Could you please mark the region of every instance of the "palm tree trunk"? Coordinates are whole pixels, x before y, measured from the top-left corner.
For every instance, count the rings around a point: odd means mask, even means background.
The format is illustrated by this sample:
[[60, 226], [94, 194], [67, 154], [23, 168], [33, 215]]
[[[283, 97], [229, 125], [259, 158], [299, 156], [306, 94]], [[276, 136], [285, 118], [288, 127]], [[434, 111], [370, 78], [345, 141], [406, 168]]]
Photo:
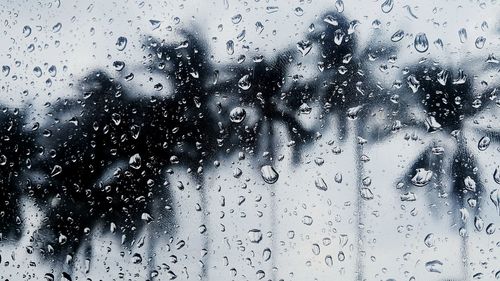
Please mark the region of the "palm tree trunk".
[[[468, 236], [467, 225], [466, 221], [460, 220], [460, 229], [465, 230], [463, 235], [459, 234], [461, 237], [461, 254], [463, 266], [463, 276], [464, 280], [468, 280], [470, 275], [469, 272], [469, 259], [468, 246], [467, 248], [468, 242]], [[457, 148], [459, 155], [466, 155], [468, 150], [467, 145], [467, 141], [463, 133], [463, 130], [460, 130], [457, 139]], [[458, 159], [461, 161], [462, 159]]]
[[358, 143], [358, 138], [362, 133], [362, 125], [358, 119], [354, 123], [354, 130], [355, 134], [353, 138], [355, 149], [356, 173], [356, 211], [357, 215], [356, 226], [356, 235], [358, 247], [357, 255], [356, 260], [357, 275], [356, 280], [362, 281], [364, 277], [364, 264], [363, 260], [364, 250], [364, 243], [365, 241], [363, 232], [364, 228], [364, 204], [363, 199], [361, 196], [361, 190], [363, 187], [362, 179], [364, 172], [363, 162], [361, 160], [363, 153], [363, 145]]

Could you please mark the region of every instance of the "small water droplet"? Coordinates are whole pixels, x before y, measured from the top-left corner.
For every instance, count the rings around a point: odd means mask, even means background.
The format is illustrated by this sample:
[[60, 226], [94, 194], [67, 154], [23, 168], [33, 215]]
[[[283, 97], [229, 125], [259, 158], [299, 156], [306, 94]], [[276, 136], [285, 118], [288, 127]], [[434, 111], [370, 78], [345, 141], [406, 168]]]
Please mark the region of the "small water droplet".
[[326, 191], [328, 189], [327, 185], [324, 180], [323, 178], [319, 177], [315, 180], [315, 185], [319, 190]]
[[133, 155], [132, 155], [129, 160], [129, 166], [134, 169], [136, 169], [136, 170], [141, 168], [141, 156], [137, 153]]
[[237, 14], [233, 16], [232, 15], [231, 20], [233, 24], [237, 24], [241, 22], [242, 18], [242, 15], [241, 14]]
[[248, 238], [250, 242], [255, 243], [259, 243], [262, 239], [263, 236], [261, 230], [259, 229], [252, 229], [248, 231]]
[[142, 261], [142, 256], [138, 253], [134, 253], [132, 257], [132, 262], [135, 264], [140, 264]]
[[478, 149], [481, 151], [485, 151], [489, 146], [491, 141], [489, 137], [488, 136], [484, 136], [479, 140], [478, 145]]
[[404, 31], [400, 29], [394, 33], [391, 37], [391, 41], [396, 42], [397, 42], [403, 39], [405, 35]]
[[424, 239], [424, 244], [428, 247], [430, 247], [428, 248], [434, 247], [435, 243], [435, 237], [433, 233], [429, 233]]
[[371, 189], [364, 187], [366, 188], [361, 188], [360, 192], [361, 196], [364, 200], [370, 200], [374, 198], [374, 196], [371, 190]]
[[414, 177], [411, 180], [412, 184], [413, 184], [416, 186], [421, 187], [426, 185], [431, 181], [433, 174], [433, 172], [429, 170], [427, 170], [423, 168], [418, 168], [420, 169], [416, 169], [416, 173]]
[[31, 27], [26, 25], [25, 27], [24, 25], [22, 32], [25, 37], [27, 37], [31, 34], [32, 30]]
[[57, 23], [52, 27], [52, 31], [55, 33], [59, 32], [61, 30], [62, 26], [62, 25], [61, 23]]
[[298, 41], [297, 46], [296, 44], [298, 50], [299, 50], [303, 57], [307, 55], [310, 51], [312, 48], [312, 42], [311, 42], [307, 40], [303, 40], [299, 42]]
[[465, 188], [470, 191], [475, 192], [476, 190], [476, 182], [469, 176], [467, 176], [464, 180]]
[[117, 50], [122, 51], [126, 48], [127, 44], [128, 41], [126, 37], [121, 36], [119, 37], [118, 37], [116, 42], [115, 45], [117, 49]]
[[486, 40], [486, 38], [482, 36], [480, 36], [476, 38], [475, 43], [476, 48], [481, 49], [484, 47]]
[[245, 75], [238, 81], [238, 85], [242, 90], [246, 90], [250, 89], [251, 86], [250, 77], [247, 73], [247, 75]]
[[54, 165], [54, 166], [51, 172], [51, 177], [53, 177], [61, 173], [62, 171], [62, 167], [58, 165]]
[[465, 42], [467, 39], [467, 32], [465, 28], [461, 28], [458, 32], [460, 41], [461, 43], [465, 43]]
[[154, 30], [160, 27], [161, 25], [161, 21], [157, 20], [152, 20], [154, 19], [150, 20], [149, 21], [151, 25], [151, 29]]
[[228, 40], [226, 43], [226, 50], [229, 55], [233, 55], [234, 53], [234, 41], [232, 40]]
[[393, 0], [387, 0], [382, 3], [381, 8], [384, 13], [389, 13], [393, 8], [394, 4]]
[[344, 10], [344, 2], [341, 0], [336, 0], [335, 2], [335, 6], [337, 10], [337, 12], [342, 13]]
[[425, 263], [425, 267], [429, 272], [440, 273], [442, 272], [442, 268], [443, 264], [441, 261], [437, 260], [433, 260]]
[[35, 68], [34, 66], [33, 73], [34, 75], [39, 78], [40, 77], [42, 76], [42, 71], [40, 67], [36, 66]]

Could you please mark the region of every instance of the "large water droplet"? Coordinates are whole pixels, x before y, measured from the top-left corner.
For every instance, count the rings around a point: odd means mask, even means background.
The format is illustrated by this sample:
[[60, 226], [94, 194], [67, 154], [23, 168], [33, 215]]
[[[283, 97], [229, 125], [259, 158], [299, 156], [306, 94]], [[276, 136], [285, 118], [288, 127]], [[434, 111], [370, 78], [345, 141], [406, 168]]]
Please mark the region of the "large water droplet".
[[411, 180], [412, 184], [416, 185], [414, 186], [422, 187], [426, 185], [431, 181], [433, 174], [433, 172], [429, 170], [427, 170], [423, 168], [418, 168], [420, 169], [416, 169], [416, 173], [415, 175]]
[[360, 189], [360, 193], [361, 197], [365, 200], [370, 200], [374, 198], [374, 196], [370, 188], [367, 188], [365, 187]]
[[37, 67], [34, 67], [33, 72], [34, 75], [39, 78], [40, 77], [42, 76], [42, 71], [40, 67], [39, 66], [35, 66]]
[[62, 25], [61, 23], [57, 23], [52, 27], [52, 31], [55, 33], [59, 32], [61, 30], [62, 26]]
[[246, 112], [243, 108], [239, 107], [236, 107], [230, 111], [229, 117], [231, 122], [235, 123], [239, 123], [243, 122], [246, 116]]
[[500, 184], [500, 166], [497, 166], [495, 169], [494, 174], [493, 172], [493, 177], [494, 181], [498, 184]]
[[426, 52], [428, 49], [429, 45], [428, 40], [425, 33], [418, 33], [415, 37], [414, 42], [414, 46], [417, 51], [421, 53]]
[[272, 166], [268, 165], [266, 165], [261, 168], [261, 174], [264, 181], [269, 184], [273, 184], [276, 183], [279, 177], [279, 175]]
[[424, 244], [428, 247], [430, 247], [428, 248], [434, 247], [435, 243], [435, 237], [433, 233], [429, 233], [424, 239]]

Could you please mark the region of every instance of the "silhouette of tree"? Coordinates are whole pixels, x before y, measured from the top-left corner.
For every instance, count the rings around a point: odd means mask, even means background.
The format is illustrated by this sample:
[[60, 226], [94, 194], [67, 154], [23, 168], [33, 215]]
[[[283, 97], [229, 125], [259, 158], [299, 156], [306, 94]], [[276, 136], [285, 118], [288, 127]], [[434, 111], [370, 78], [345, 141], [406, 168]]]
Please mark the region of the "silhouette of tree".
[[[470, 147], [471, 145], [468, 131], [471, 119], [487, 108], [491, 99], [485, 94], [496, 90], [478, 88], [474, 86], [474, 76], [461, 69], [453, 71], [436, 63], [426, 63], [407, 68], [405, 76], [407, 82], [413, 93], [414, 104], [419, 104], [426, 116], [425, 123], [425, 129], [433, 139], [413, 162], [406, 174], [404, 181], [409, 187], [414, 186], [420, 187], [425, 186], [439, 192], [437, 197], [434, 192], [428, 192], [429, 200], [434, 203], [438, 203], [443, 198], [451, 198], [452, 210], [459, 210], [462, 217], [459, 232], [462, 237], [462, 251], [465, 268], [467, 268], [467, 218], [470, 210], [477, 220], [481, 206], [481, 198], [484, 191], [484, 184], [481, 179], [476, 154]], [[475, 143], [476, 148], [481, 144]]]
[[18, 240], [22, 235], [22, 219], [21, 212], [23, 195], [21, 187], [27, 171], [31, 168], [31, 158], [34, 145], [31, 132], [28, 133], [25, 129], [25, 113], [17, 109], [10, 109], [3, 106], [0, 112], [0, 127], [2, 134], [0, 140], [0, 196], [1, 200], [0, 207], [0, 241], [6, 239]]
[[[104, 233], [110, 232], [116, 235], [121, 235], [122, 244], [129, 245], [137, 239], [137, 235], [150, 223], [164, 223], [163, 229], [172, 229], [174, 222], [172, 211], [157, 213], [158, 217], [153, 217], [156, 208], [167, 207], [171, 204], [171, 195], [165, 190], [163, 169], [166, 162], [161, 152], [165, 144], [160, 140], [169, 141], [161, 132], [170, 128], [152, 129], [156, 123], [150, 114], [156, 107], [135, 97], [120, 84], [102, 72], [96, 71], [87, 76], [79, 89], [82, 94], [81, 98], [70, 100], [61, 100], [53, 105], [51, 115], [54, 119], [47, 124], [39, 141], [43, 148], [37, 161], [38, 175], [31, 187], [34, 198], [46, 211], [46, 217], [39, 232], [45, 253], [54, 252], [58, 261], [66, 255], [74, 255], [82, 245], [86, 245], [86, 256], [91, 257], [89, 242], [94, 235], [98, 226], [104, 227]], [[155, 233], [149, 233], [153, 242]]]
[[[358, 243], [357, 269], [358, 279], [363, 279], [363, 263], [362, 258], [364, 238], [362, 232], [363, 219], [365, 218], [363, 192], [366, 188], [361, 181], [365, 176], [363, 167], [364, 159], [363, 147], [368, 143], [379, 141], [385, 137], [380, 134], [388, 135], [386, 131], [380, 130], [377, 125], [374, 129], [369, 125], [378, 111], [387, 112], [381, 123], [387, 123], [397, 117], [401, 110], [400, 105], [391, 101], [392, 96], [377, 80], [377, 76], [373, 73], [374, 69], [373, 62], [387, 60], [396, 52], [396, 48], [388, 46], [376, 40], [376, 34], [373, 35], [366, 48], [361, 47], [355, 32], [356, 26], [360, 23], [356, 20], [349, 21], [344, 15], [334, 11], [328, 11], [320, 18], [321, 22], [315, 25], [315, 30], [308, 35], [308, 40], [319, 46], [320, 52], [318, 67], [320, 74], [314, 90], [320, 98], [323, 109], [323, 128], [327, 128], [330, 119], [325, 117], [332, 115], [336, 117], [336, 131], [341, 142], [346, 141], [350, 134], [354, 142], [355, 151], [357, 190], [357, 222], [356, 226]], [[353, 130], [349, 135], [349, 128]]]

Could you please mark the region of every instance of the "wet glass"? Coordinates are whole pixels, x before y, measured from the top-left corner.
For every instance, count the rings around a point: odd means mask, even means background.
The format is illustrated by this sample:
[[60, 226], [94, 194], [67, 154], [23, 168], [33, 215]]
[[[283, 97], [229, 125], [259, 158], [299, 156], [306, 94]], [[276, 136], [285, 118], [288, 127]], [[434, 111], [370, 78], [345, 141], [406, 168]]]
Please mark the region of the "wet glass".
[[500, 29], [498, 1], [473, 2], [304, 0], [294, 1], [230, 0], [202, 1], [3, 1], [0, 5], [0, 230], [0, 280], [439, 280], [500, 280], [500, 122]]

